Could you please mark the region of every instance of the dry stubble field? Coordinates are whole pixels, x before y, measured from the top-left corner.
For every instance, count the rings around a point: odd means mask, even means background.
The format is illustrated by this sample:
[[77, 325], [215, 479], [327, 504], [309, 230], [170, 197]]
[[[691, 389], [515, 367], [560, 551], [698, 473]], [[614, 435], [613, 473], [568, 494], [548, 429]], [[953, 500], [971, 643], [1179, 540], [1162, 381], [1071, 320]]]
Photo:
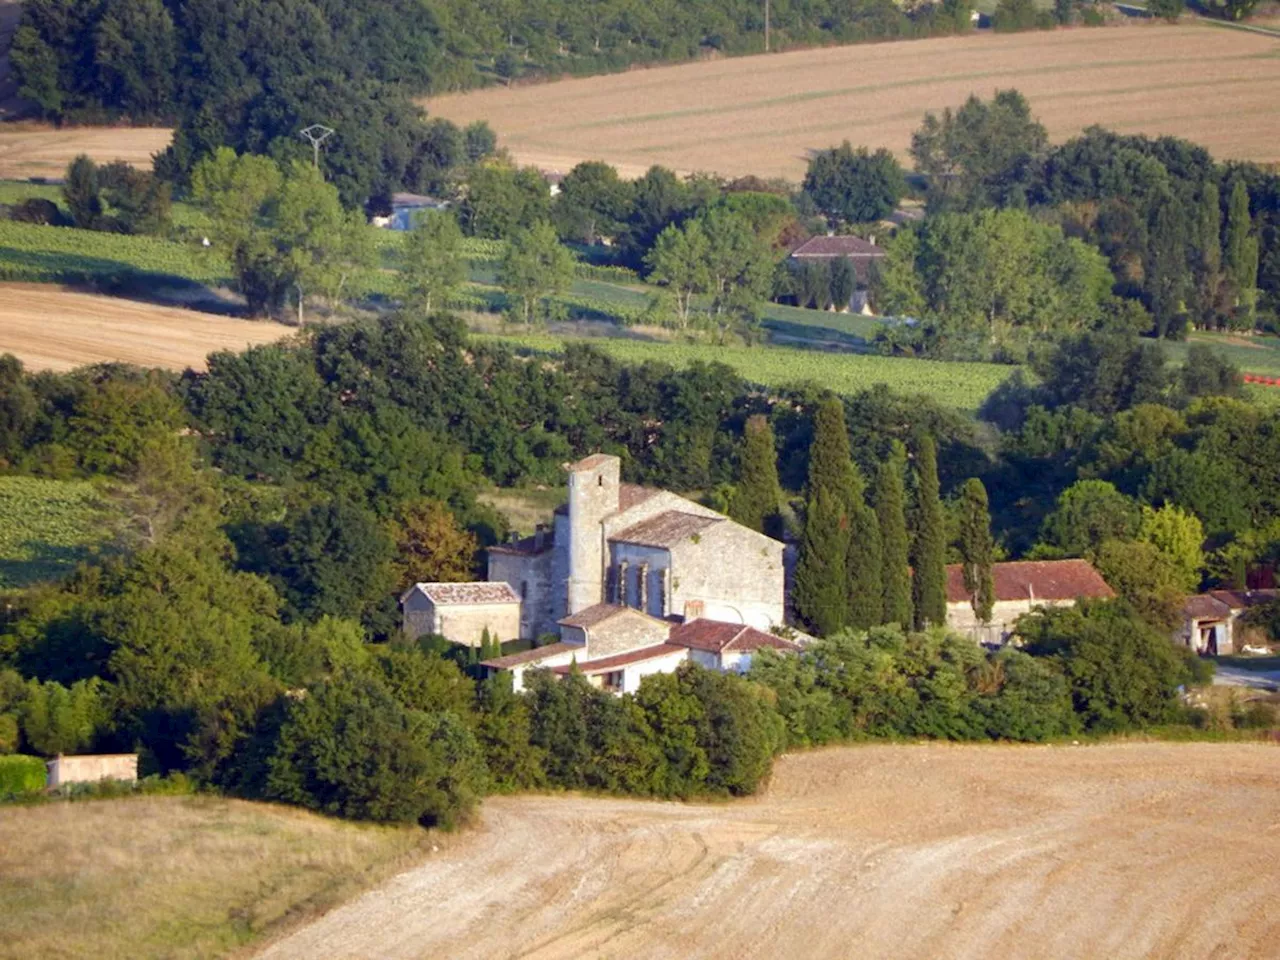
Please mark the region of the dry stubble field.
[[297, 331], [273, 322], [256, 322], [38, 284], [0, 284], [0, 353], [14, 353], [28, 369], [65, 371], [84, 364], [113, 361], [179, 370], [189, 367], [203, 369], [208, 353], [224, 349], [239, 351], [255, 344], [274, 342]]
[[27, 179], [33, 177], [62, 178], [70, 162], [79, 154], [87, 154], [100, 163], [122, 160], [139, 167], [150, 167], [153, 155], [167, 147], [171, 138], [170, 129], [149, 127], [128, 128], [74, 127], [54, 130], [42, 125], [25, 123], [6, 128], [0, 134], [0, 179]]
[[810, 152], [849, 139], [853, 144], [890, 148], [903, 156], [924, 112], [961, 104], [971, 93], [987, 97], [996, 89], [1015, 87], [1024, 93], [1056, 142], [1094, 123], [1125, 133], [1172, 134], [1203, 144], [1220, 158], [1280, 161], [1280, 40], [1207, 26], [1128, 25], [1105, 29], [1079, 29], [896, 42], [727, 59], [552, 83], [436, 97], [426, 101], [429, 112], [461, 122], [486, 119], [520, 162], [564, 170], [583, 159], [603, 159], [636, 176], [656, 162], [679, 170], [801, 178]]
[[495, 798], [485, 802], [480, 832], [263, 951], [259, 960], [477, 958], [724, 958], [896, 958], [1038, 958], [1127, 960], [1131, 958], [1274, 958], [1280, 938], [1280, 818], [1280, 748], [1265, 745], [1133, 743], [1082, 747], [874, 746], [816, 751], [782, 758], [769, 791], [759, 799], [720, 805], [684, 805], [564, 796]]

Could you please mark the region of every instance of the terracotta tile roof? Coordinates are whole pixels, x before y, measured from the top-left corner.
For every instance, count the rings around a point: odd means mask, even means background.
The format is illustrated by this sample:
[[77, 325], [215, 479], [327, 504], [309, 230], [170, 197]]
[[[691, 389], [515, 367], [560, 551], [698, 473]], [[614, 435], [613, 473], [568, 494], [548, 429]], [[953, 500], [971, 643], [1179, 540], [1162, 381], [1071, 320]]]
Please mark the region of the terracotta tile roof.
[[611, 536], [610, 540], [657, 547], [670, 547], [701, 532], [712, 525], [724, 522], [724, 518], [703, 516], [672, 510], [655, 515]]
[[[577, 667], [583, 674], [592, 674], [614, 670], [635, 663], [685, 653], [687, 648], [670, 644], [660, 644], [607, 657], [577, 663]], [[571, 672], [573, 665], [564, 665], [552, 668], [555, 673], [563, 675]]]
[[1261, 590], [1216, 590], [1208, 592], [1210, 596], [1225, 604], [1232, 610], [1241, 610], [1273, 600], [1280, 596], [1280, 590], [1274, 589], [1263, 589]]
[[1231, 611], [1230, 605], [1222, 600], [1210, 594], [1201, 594], [1188, 597], [1185, 602], [1183, 608], [1184, 615], [1190, 619], [1198, 620], [1211, 619], [1226, 619], [1230, 617]]
[[551, 550], [554, 545], [554, 537], [551, 530], [546, 530], [541, 538], [541, 546], [538, 546], [538, 536], [532, 536], [526, 537], [514, 542], [499, 544], [487, 548], [489, 553], [535, 556]]
[[[1073, 600], [1079, 598], [1110, 598], [1116, 594], [1088, 561], [1081, 559], [1068, 559], [1051, 561], [1025, 561], [994, 564], [992, 569], [996, 601], [1036, 600]], [[949, 604], [967, 601], [971, 598], [964, 587], [962, 565], [954, 564], [947, 567], [947, 597]]]
[[670, 636], [670, 643], [715, 653], [723, 652], [727, 650], [747, 652], [765, 647], [782, 650], [795, 651], [800, 649], [797, 645], [749, 626], [701, 618], [673, 627]]
[[436, 605], [453, 605], [511, 603], [520, 603], [520, 598], [507, 582], [476, 581], [463, 583], [417, 583], [414, 588], [421, 590]]
[[571, 473], [598, 469], [603, 466], [613, 461], [620, 459], [611, 455], [600, 453], [596, 453], [583, 458], [576, 462], [569, 465], [567, 469]]
[[557, 643], [483, 661], [482, 665], [499, 669], [510, 669], [514, 667], [537, 662], [555, 656], [583, 650], [581, 645], [562, 642]]
[[560, 625], [583, 628], [589, 628], [613, 617], [630, 609], [630, 608], [615, 604], [601, 603], [583, 609], [558, 621]]
[[827, 258], [848, 257], [879, 258], [885, 255], [884, 249], [862, 238], [853, 236], [816, 236], [806, 241], [792, 251], [791, 256], [795, 258]]

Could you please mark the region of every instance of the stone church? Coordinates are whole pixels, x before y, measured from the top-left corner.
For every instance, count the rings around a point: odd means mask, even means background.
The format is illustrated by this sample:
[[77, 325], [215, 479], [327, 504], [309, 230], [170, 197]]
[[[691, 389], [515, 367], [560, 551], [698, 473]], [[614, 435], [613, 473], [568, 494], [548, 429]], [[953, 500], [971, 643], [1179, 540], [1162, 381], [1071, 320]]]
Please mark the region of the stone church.
[[403, 595], [404, 630], [414, 635], [435, 631], [456, 642], [475, 646], [484, 632], [503, 641], [519, 638], [545, 641], [541, 647], [484, 661], [487, 670], [511, 672], [515, 690], [520, 690], [526, 670], [544, 668], [558, 674], [578, 669], [593, 685], [617, 692], [634, 692], [645, 675], [673, 670], [686, 660], [719, 670], [745, 671], [758, 649], [795, 651], [798, 645], [771, 632], [785, 623], [784, 544], [670, 492], [621, 483], [619, 458], [596, 453], [568, 467], [568, 504], [556, 511], [550, 528], [540, 525], [533, 536], [488, 550], [488, 582], [462, 585], [417, 584]]
[[568, 503], [557, 512], [551, 529], [540, 528], [531, 538], [489, 550], [488, 580], [508, 583], [522, 600], [521, 631], [527, 638], [560, 632], [560, 621], [602, 603], [631, 608], [661, 620], [710, 619], [767, 629], [784, 624], [785, 608], [783, 544], [696, 503], [669, 492], [620, 482], [620, 459], [598, 453], [568, 466]]

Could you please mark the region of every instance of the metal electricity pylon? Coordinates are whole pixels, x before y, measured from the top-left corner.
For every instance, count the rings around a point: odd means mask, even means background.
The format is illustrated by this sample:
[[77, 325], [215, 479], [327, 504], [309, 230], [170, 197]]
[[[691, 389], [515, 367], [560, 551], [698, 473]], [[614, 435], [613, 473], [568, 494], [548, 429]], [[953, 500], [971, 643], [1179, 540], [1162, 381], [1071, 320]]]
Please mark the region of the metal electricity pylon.
[[313, 124], [300, 131], [300, 135], [313, 145], [313, 165], [318, 168], [321, 145], [337, 131], [321, 124]]

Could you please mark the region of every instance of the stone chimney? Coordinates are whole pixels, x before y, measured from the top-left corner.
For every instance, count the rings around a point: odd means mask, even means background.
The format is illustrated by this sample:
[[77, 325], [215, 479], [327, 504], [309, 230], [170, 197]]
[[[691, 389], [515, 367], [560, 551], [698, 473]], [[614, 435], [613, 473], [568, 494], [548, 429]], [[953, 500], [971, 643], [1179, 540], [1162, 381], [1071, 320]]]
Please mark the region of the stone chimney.
[[569, 466], [569, 552], [568, 615], [604, 601], [607, 553], [602, 522], [619, 509], [620, 481], [620, 459], [614, 456], [595, 454]]

